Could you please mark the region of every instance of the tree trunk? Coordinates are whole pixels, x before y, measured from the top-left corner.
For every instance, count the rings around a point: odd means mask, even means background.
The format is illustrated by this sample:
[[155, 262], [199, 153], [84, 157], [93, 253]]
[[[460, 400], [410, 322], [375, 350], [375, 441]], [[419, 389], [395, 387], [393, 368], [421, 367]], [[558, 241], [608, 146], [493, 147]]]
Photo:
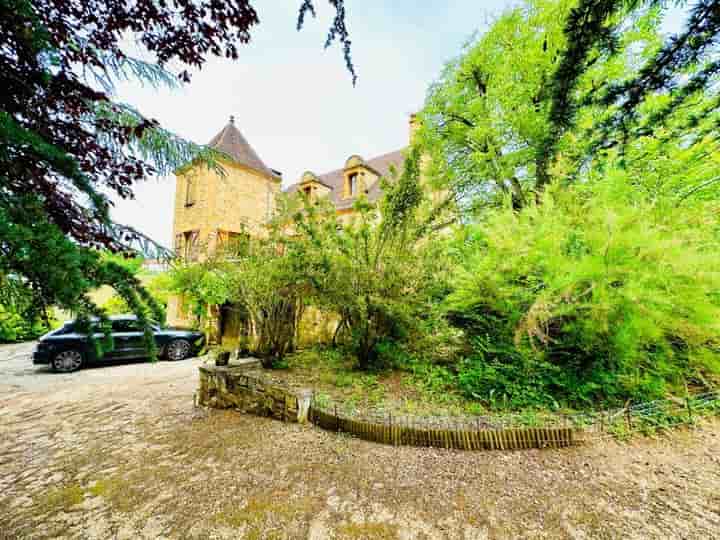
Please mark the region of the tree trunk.
[[548, 170], [550, 164], [549, 161], [549, 156], [542, 149], [537, 155], [535, 160], [536, 164], [536, 188], [535, 192], [536, 200], [540, 203], [540, 198], [543, 191], [546, 186], [550, 181], [550, 176]]
[[273, 301], [270, 306], [258, 312], [258, 336], [256, 348], [256, 354], [260, 359], [264, 367], [269, 368], [277, 361], [282, 359], [292, 349], [296, 333], [297, 310], [300, 306], [295, 298], [283, 298]]

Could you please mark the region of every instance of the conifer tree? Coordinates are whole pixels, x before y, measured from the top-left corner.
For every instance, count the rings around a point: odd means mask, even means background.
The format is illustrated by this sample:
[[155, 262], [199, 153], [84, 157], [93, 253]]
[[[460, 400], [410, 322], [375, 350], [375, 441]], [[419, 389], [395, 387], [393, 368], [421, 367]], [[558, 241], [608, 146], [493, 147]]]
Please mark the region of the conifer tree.
[[[716, 77], [720, 72], [720, 60], [716, 48], [720, 40], [720, 0], [700, 0], [691, 7], [685, 27], [679, 34], [672, 36], [628, 79], [604, 81], [587, 95], [579, 97], [576, 92], [579, 78], [599, 56], [618, 54], [618, 34], [634, 11], [661, 3], [656, 0], [622, 2], [618, 0], [583, 0], [570, 13], [566, 21], [564, 31], [568, 45], [562, 53], [559, 64], [552, 78], [551, 107], [549, 114], [550, 128], [538, 149], [537, 185], [541, 188], [550, 181], [549, 167], [556, 156], [559, 139], [572, 125], [578, 107], [584, 103], [594, 103], [610, 109], [611, 113], [594, 127], [596, 143], [592, 148], [612, 146], [628, 140], [630, 126], [639, 122], [652, 129], [659, 126], [694, 95], [701, 93], [717, 81]], [[647, 98], [657, 93], [668, 93], [671, 99], [661, 108], [644, 117], [639, 110]]]

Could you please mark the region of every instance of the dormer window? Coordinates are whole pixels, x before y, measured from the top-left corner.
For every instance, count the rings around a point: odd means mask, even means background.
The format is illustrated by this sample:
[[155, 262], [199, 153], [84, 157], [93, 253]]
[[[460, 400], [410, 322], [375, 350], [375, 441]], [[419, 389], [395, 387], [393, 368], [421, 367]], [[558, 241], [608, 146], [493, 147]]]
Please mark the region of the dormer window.
[[298, 193], [318, 205], [319, 198], [325, 197], [331, 192], [331, 188], [320, 180], [315, 174], [310, 171], [306, 171], [302, 176], [298, 185]]
[[359, 175], [356, 171], [355, 173], [351, 173], [348, 177], [349, 186], [348, 187], [349, 195], [352, 197], [356, 196], [358, 192], [358, 187]]
[[347, 199], [357, 197], [364, 193], [368, 193], [369, 188], [377, 177], [376, 171], [368, 166], [360, 156], [353, 155], [346, 161], [343, 173], [343, 177], [342, 196]]

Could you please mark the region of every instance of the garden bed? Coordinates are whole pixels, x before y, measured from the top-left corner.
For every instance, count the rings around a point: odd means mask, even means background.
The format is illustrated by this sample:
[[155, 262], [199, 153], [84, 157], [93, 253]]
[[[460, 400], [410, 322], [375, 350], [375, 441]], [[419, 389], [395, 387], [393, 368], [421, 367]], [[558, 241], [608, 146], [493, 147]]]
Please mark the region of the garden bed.
[[541, 409], [507, 410], [490, 409], [477, 401], [467, 399], [448, 384], [448, 376], [443, 367], [423, 365], [415, 369], [390, 369], [372, 372], [366, 372], [355, 369], [353, 363], [337, 351], [327, 350], [306, 350], [288, 356], [283, 366], [272, 370], [263, 370], [271, 379], [296, 388], [304, 388], [313, 390], [312, 401], [315, 407], [335, 415], [373, 423], [396, 423], [421, 428], [459, 430], [473, 430], [524, 427], [583, 427], [587, 438], [600, 437], [624, 438], [634, 431], [649, 434], [682, 424], [693, 424], [698, 417], [717, 414], [720, 410], [720, 392], [708, 392], [679, 399], [675, 397], [606, 410]]
[[356, 369], [353, 362], [337, 351], [327, 350], [306, 350], [288, 356], [282, 367], [267, 371], [270, 377], [295, 387], [311, 388], [314, 392], [313, 401], [328, 410], [336, 410], [345, 415], [372, 420], [380, 420], [389, 416], [419, 425], [489, 428], [517, 425], [528, 425], [567, 424], [576, 411], [529, 410], [510, 413], [490, 410], [477, 401], [467, 399], [449, 385], [442, 372], [443, 368], [423, 366], [415, 370], [390, 369], [366, 372]]
[[475, 402], [464, 399], [457, 393], [449, 389], [440, 381], [422, 380], [419, 375], [408, 371], [393, 369], [366, 372], [354, 368], [354, 362], [337, 351], [325, 350], [306, 350], [288, 356], [283, 367], [269, 371], [272, 377], [299, 387], [313, 388], [317, 398], [342, 403], [344, 408], [357, 412], [392, 411], [401, 414], [425, 416], [457, 416], [469, 414], [481, 414], [487, 411]]

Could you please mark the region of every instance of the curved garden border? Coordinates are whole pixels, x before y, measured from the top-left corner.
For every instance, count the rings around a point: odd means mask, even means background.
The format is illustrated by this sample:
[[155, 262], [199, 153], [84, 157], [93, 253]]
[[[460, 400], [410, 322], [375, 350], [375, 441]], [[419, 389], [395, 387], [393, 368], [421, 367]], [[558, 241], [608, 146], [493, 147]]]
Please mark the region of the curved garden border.
[[388, 412], [363, 415], [345, 411], [341, 405], [317, 399], [311, 390], [294, 387], [271, 378], [259, 368], [255, 360], [241, 365], [217, 366], [206, 364], [200, 368], [200, 387], [197, 395], [199, 404], [216, 408], [232, 408], [245, 412], [292, 422], [310, 422], [323, 429], [350, 434], [360, 439], [387, 444], [467, 450], [513, 450], [569, 447], [591, 439], [620, 436], [635, 432], [649, 433], [679, 425], [692, 425], [698, 417], [720, 413], [720, 390], [683, 398], [669, 398], [608, 411], [601, 411], [557, 416], [556, 425], [534, 426], [523, 425], [519, 418], [500, 418], [460, 417], [430, 418], [395, 416]]
[[485, 428], [482, 424], [464, 425], [462, 429], [457, 425], [436, 426], [422, 425], [388, 415], [387, 420], [352, 417], [339, 413], [337, 407], [330, 411], [314, 398], [311, 390], [294, 388], [270, 379], [257, 368], [256, 362], [243, 365], [225, 366], [203, 365], [200, 369], [200, 387], [197, 394], [199, 404], [215, 408], [233, 408], [248, 413], [293, 422], [309, 421], [321, 428], [351, 434], [361, 439], [388, 444], [434, 447], [453, 449], [472, 450], [551, 448], [568, 447], [581, 441], [581, 431], [572, 427], [515, 427]]
[[455, 429], [451, 427], [444, 429], [435, 429], [423, 426], [412, 426], [399, 421], [393, 422], [393, 417], [388, 414], [388, 421], [381, 423], [343, 416], [335, 411], [324, 410], [313, 403], [309, 410], [309, 421], [324, 429], [352, 434], [360, 439], [387, 444], [466, 450], [512, 450], [569, 447], [582, 441], [582, 431], [571, 427], [530, 427], [487, 429]]

